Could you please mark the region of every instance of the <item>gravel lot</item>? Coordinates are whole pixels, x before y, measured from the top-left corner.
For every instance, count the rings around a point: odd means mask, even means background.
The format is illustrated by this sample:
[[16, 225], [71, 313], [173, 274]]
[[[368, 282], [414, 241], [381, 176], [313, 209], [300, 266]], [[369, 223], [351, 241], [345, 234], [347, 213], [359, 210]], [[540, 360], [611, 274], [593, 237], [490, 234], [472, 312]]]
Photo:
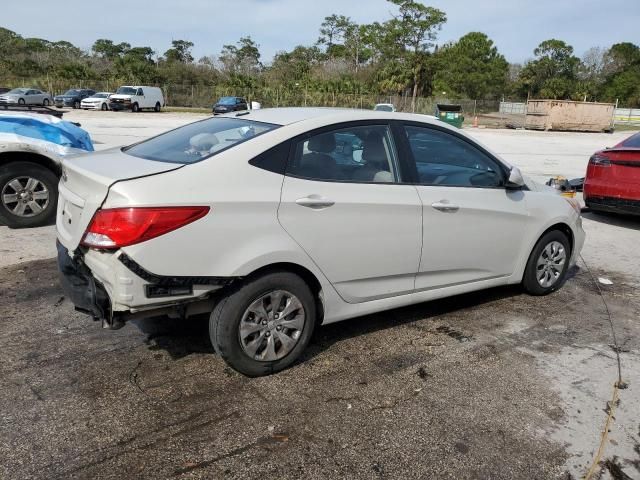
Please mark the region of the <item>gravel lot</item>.
[[[165, 319], [132, 323], [113, 333], [75, 312], [58, 287], [52, 227], [19, 231], [0, 227], [0, 377], [0, 479], [51, 478], [361, 478], [576, 479], [584, 476], [597, 450], [617, 374], [611, 327], [596, 287], [582, 262], [561, 291], [544, 298], [528, 297], [515, 288], [501, 288], [405, 308], [320, 328], [303, 362], [276, 376], [252, 380], [238, 375], [216, 357], [207, 340], [207, 318], [182, 323]], [[640, 478], [640, 250], [640, 219], [585, 213], [584, 225], [588, 236], [583, 256], [595, 276], [609, 278], [614, 285], [600, 285], [613, 317], [627, 389], [621, 391], [603, 457], [600, 478]], [[582, 176], [591, 152], [617, 142], [628, 134], [583, 134], [477, 129], [468, 132], [536, 179], [553, 175]], [[190, 114], [72, 112], [65, 118], [81, 122], [101, 148], [131, 143], [202, 117]]]

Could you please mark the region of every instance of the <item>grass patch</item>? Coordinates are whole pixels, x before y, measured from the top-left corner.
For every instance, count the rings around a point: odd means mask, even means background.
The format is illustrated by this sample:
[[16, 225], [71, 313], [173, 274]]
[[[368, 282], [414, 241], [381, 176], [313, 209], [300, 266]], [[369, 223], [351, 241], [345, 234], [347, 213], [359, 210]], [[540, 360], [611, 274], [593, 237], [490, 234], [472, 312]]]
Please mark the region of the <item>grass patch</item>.
[[211, 108], [191, 107], [164, 107], [164, 111], [168, 112], [183, 113], [206, 114], [211, 114]]
[[617, 124], [613, 127], [615, 131], [640, 131], [640, 125], [633, 125]]

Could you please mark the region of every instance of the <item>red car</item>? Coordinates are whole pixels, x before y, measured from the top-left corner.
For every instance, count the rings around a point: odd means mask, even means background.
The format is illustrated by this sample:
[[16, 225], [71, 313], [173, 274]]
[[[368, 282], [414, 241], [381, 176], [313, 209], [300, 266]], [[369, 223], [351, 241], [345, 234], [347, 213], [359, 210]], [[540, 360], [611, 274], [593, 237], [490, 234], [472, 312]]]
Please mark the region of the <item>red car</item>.
[[608, 148], [597, 152], [590, 158], [584, 183], [584, 199], [586, 206], [593, 210], [597, 210], [640, 215], [640, 131], [612, 148]]

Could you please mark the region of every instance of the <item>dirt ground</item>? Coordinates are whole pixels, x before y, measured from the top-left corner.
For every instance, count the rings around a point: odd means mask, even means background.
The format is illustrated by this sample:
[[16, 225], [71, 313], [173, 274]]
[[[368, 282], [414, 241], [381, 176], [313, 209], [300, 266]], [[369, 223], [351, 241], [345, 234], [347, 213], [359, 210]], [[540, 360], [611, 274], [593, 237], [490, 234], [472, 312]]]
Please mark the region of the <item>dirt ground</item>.
[[[0, 373], [4, 386], [0, 393], [0, 477], [8, 479], [43, 478], [324, 478], [452, 478], [485, 479], [575, 478], [585, 472], [599, 441], [599, 432], [606, 418], [606, 402], [616, 375], [610, 328], [592, 281], [584, 270], [576, 269], [566, 287], [545, 299], [526, 296], [513, 288], [497, 289], [393, 311], [321, 328], [302, 362], [279, 375], [251, 380], [232, 371], [214, 354], [206, 339], [206, 318], [185, 323], [163, 319], [128, 325], [117, 332], [106, 331], [75, 311], [60, 293], [54, 260], [41, 260], [4, 268], [0, 274], [2, 330], [0, 334]], [[635, 289], [618, 275], [615, 289], [604, 293], [615, 317], [618, 339], [623, 348], [624, 377], [635, 389], [622, 390], [618, 410], [627, 421], [613, 425], [605, 456], [632, 478], [640, 476], [640, 419], [638, 415], [638, 373], [627, 370], [631, 354], [637, 367], [640, 301]]]
[[[640, 479], [640, 251], [640, 219], [585, 213], [587, 241], [583, 254], [594, 276], [609, 279], [613, 285], [599, 284], [611, 312], [626, 389], [619, 391], [619, 403], [609, 406], [617, 376], [616, 347], [604, 305], [585, 263], [578, 264], [564, 288], [548, 297], [529, 297], [515, 288], [500, 288], [383, 313], [320, 328], [303, 360], [289, 370], [266, 378], [248, 379], [232, 371], [215, 355], [207, 339], [207, 318], [185, 322], [157, 319], [128, 324], [121, 330], [109, 332], [74, 310], [59, 288], [53, 252], [53, 227], [16, 231], [0, 228], [0, 479], [57, 478], [176, 478], [445, 479], [581, 479], [593, 461], [609, 411], [613, 407], [613, 419], [595, 479]], [[555, 163], [578, 170], [584, 152], [606, 137], [479, 130], [473, 134], [524, 170], [546, 174]], [[117, 141], [108, 117], [83, 116], [83, 123], [105, 147]], [[161, 123], [145, 122], [145, 136], [169, 125]], [[123, 126], [134, 116], [121, 113]], [[542, 154], [530, 153], [534, 144]]]

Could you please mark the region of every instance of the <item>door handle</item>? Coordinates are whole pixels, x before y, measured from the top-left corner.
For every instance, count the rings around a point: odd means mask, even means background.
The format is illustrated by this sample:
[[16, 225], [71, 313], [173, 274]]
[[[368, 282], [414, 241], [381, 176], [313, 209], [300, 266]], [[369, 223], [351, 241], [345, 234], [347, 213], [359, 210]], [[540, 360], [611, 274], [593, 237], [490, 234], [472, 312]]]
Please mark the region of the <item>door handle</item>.
[[297, 199], [296, 202], [298, 205], [318, 210], [330, 207], [336, 203], [334, 201], [316, 194]]
[[455, 212], [460, 209], [458, 205], [456, 205], [452, 204], [445, 200], [441, 200], [441, 201], [433, 203], [430, 205], [435, 209], [444, 212]]

